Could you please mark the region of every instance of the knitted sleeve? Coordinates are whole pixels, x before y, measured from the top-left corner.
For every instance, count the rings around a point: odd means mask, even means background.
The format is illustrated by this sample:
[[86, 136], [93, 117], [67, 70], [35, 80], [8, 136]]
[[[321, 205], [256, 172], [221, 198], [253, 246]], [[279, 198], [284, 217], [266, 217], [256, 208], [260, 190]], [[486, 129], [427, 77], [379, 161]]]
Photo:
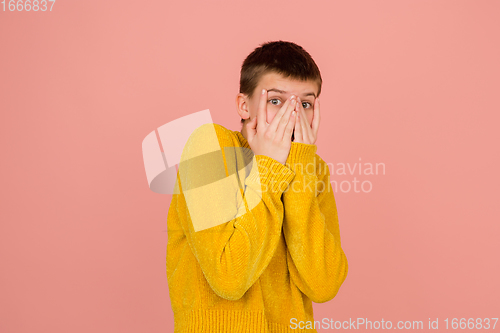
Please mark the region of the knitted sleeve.
[[339, 227], [336, 205], [330, 181], [330, 174], [328, 166], [315, 152], [317, 147], [313, 145], [293, 142], [286, 164], [295, 172], [295, 177], [289, 187], [283, 194], [285, 214], [283, 225], [283, 230], [287, 246], [287, 252], [288, 266], [292, 280], [303, 293], [316, 303], [322, 303], [334, 298], [347, 275], [348, 269], [348, 264], [346, 256], [341, 247]]
[[195, 131], [189, 139], [183, 151], [177, 181], [178, 187], [176, 213], [171, 215], [178, 218], [189, 245], [200, 266], [207, 281], [215, 293], [221, 297], [230, 300], [240, 299], [262, 274], [272, 258], [280, 237], [284, 213], [281, 195], [295, 175], [290, 168], [267, 156], [261, 155], [253, 155], [250, 167], [242, 171], [235, 165], [234, 150], [229, 149], [233, 144], [229, 134], [221, 129], [219, 125], [209, 124]]

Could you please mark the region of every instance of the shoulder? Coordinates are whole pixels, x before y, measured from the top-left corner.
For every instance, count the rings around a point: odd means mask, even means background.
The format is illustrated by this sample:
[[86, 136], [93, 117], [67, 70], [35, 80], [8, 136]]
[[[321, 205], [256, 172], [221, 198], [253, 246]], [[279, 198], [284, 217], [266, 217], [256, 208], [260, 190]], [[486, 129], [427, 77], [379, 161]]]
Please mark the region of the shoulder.
[[316, 153], [315, 155], [316, 167], [317, 176], [321, 178], [324, 177], [328, 177], [330, 176], [330, 172], [328, 164]]
[[235, 136], [233, 132], [221, 125], [213, 123], [206, 123], [196, 128], [191, 134], [188, 141], [195, 141], [202, 142], [206, 140], [209, 142], [211, 142], [215, 140], [223, 142], [226, 141], [232, 141], [233, 137]]
[[193, 130], [183, 148], [178, 169], [179, 170], [180, 182], [183, 186], [183, 192], [187, 189], [194, 189], [222, 179], [226, 177], [226, 159], [224, 155], [222, 147], [231, 139], [231, 131], [218, 124], [210, 123], [206, 123]]
[[237, 139], [235, 134], [230, 130], [221, 125], [213, 123], [206, 123], [196, 128], [190, 135], [183, 149], [183, 161], [190, 157], [203, 155], [212, 152], [219, 151], [224, 147], [234, 146], [234, 143]]
[[201, 144], [205, 146], [214, 144], [218, 142], [223, 143], [226, 141], [231, 141], [233, 136], [234, 136], [233, 132], [221, 125], [213, 123], [206, 123], [196, 128], [191, 134], [188, 139], [187, 144]]

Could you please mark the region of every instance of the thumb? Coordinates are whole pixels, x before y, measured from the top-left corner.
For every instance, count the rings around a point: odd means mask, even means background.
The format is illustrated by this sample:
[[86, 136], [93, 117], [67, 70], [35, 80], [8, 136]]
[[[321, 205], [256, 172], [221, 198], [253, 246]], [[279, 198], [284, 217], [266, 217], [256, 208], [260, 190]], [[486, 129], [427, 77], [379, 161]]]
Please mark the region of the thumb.
[[257, 127], [258, 122], [257, 121], [257, 114], [250, 122], [251, 125], [250, 125], [252, 129], [256, 129]]
[[253, 138], [256, 132], [257, 118], [258, 117], [255, 117], [246, 124], [247, 128], [247, 133], [250, 141]]

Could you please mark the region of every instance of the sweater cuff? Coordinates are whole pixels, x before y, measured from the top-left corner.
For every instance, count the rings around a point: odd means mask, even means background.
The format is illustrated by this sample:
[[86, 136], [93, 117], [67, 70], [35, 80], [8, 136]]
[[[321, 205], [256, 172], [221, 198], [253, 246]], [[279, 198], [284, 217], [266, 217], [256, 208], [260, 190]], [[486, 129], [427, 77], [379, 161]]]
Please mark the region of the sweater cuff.
[[261, 186], [262, 192], [270, 192], [275, 193], [280, 196], [288, 187], [295, 176], [295, 172], [285, 165], [266, 155], [254, 155], [252, 159], [252, 167], [248, 176], [245, 180], [245, 185], [260, 184]]
[[308, 144], [302, 143], [292, 142], [289, 154], [286, 161], [286, 165], [292, 169], [295, 164], [301, 164], [305, 165], [308, 163], [313, 163], [317, 150], [317, 146], [313, 144]]

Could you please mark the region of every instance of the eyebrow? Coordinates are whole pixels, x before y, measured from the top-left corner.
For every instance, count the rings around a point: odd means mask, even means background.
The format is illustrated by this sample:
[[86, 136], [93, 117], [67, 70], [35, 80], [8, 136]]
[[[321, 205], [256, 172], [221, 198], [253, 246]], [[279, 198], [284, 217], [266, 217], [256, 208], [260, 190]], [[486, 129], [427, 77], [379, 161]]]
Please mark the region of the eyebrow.
[[[285, 94], [288, 92], [274, 88], [270, 88], [272, 89], [268, 89], [267, 92], [276, 92], [281, 94]], [[316, 99], [316, 97], [315, 93], [311, 92], [308, 92], [303, 95], [304, 96], [314, 96]]]

